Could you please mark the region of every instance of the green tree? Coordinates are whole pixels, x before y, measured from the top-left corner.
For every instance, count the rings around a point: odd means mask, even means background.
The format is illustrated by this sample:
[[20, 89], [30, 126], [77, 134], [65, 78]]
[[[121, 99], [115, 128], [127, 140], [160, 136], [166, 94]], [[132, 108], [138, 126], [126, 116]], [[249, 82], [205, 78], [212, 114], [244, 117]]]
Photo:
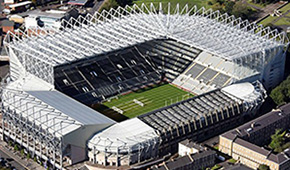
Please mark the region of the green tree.
[[237, 1], [239, 2], [236, 2], [234, 6], [233, 5], [232, 14], [235, 15], [236, 17], [240, 17], [244, 19], [248, 19], [254, 12], [254, 11], [241, 1]]
[[233, 8], [235, 4], [235, 2], [231, 1], [226, 1], [224, 5], [225, 7], [225, 11], [230, 14], [232, 14]]
[[276, 129], [275, 134], [271, 135], [271, 142], [269, 146], [272, 149], [276, 152], [281, 152], [283, 150], [282, 147], [284, 143], [284, 139], [285, 141], [284, 137], [286, 133], [286, 131], [282, 132], [282, 129]]
[[16, 143], [14, 146], [14, 150], [17, 151], [19, 150], [18, 145]]
[[281, 84], [271, 91], [270, 96], [277, 105], [282, 105], [280, 104], [290, 102], [290, 76], [288, 76], [286, 80], [284, 80]]
[[260, 164], [258, 168], [260, 170], [270, 170], [269, 166], [264, 164]]
[[107, 0], [109, 1], [105, 1], [105, 2], [102, 6], [99, 11], [102, 12], [100, 11], [107, 10], [108, 11], [112, 8], [117, 8], [119, 5], [116, 0]]

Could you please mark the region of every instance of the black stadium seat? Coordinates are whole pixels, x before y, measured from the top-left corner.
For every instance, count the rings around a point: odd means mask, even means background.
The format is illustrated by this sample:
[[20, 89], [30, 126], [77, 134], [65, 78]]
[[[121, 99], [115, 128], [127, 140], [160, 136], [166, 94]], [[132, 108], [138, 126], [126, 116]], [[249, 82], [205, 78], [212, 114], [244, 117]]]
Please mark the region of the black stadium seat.
[[198, 54], [199, 50], [177, 42], [173, 40], [163, 40], [154, 40], [116, 51], [96, 56], [86, 60], [81, 60], [69, 65], [59, 66], [54, 70], [55, 80], [55, 85], [57, 89], [74, 98], [86, 104], [94, 104], [112, 96], [145, 86], [163, 81], [164, 75], [167, 81], [172, 81], [188, 67]]

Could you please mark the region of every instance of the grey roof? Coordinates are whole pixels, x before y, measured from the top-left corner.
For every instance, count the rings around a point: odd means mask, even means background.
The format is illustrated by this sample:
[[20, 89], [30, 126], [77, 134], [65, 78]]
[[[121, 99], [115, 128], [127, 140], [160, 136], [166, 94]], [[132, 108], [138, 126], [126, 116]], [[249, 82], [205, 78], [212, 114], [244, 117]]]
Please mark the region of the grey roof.
[[200, 144], [194, 142], [188, 139], [184, 140], [179, 143], [182, 144], [190, 148], [194, 148], [200, 151], [204, 150], [205, 148]]
[[[290, 161], [289, 156], [286, 154], [290, 154], [290, 149], [278, 154], [272, 153], [271, 151], [254, 144], [244, 139], [246, 136], [256, 131], [264, 128], [268, 126], [273, 124], [275, 122], [279, 122], [277, 123], [278, 125], [281, 121], [279, 120], [285, 119], [289, 119], [290, 109], [290, 103], [280, 107], [279, 110], [275, 110], [270, 112], [255, 119], [235, 129], [229, 131], [221, 135], [222, 136], [228, 139], [233, 141], [238, 144], [243, 146], [253, 151], [261, 154], [265, 156], [266, 156], [267, 159], [279, 164], [284, 164], [286, 160], [287, 161]], [[246, 132], [248, 128], [252, 127], [252, 131]], [[255, 127], [251, 126], [251, 124], [255, 122]], [[263, 140], [267, 138], [267, 136], [263, 136]], [[275, 126], [276, 128], [279, 126]]]
[[96, 124], [102, 124], [115, 123], [115, 121], [92, 109], [69, 97], [57, 91], [27, 91], [27, 93], [28, 93], [49, 105], [65, 114], [70, 117], [85, 125]]
[[[165, 164], [164, 164], [159, 167], [154, 167], [152, 168], [157, 170], [174, 169], [181, 169], [187, 167], [185, 166], [196, 162], [201, 165], [207, 162], [209, 160], [206, 160], [202, 159], [211, 155], [212, 157], [215, 153], [215, 151], [211, 150], [205, 150], [205, 151], [195, 154], [188, 155], [181, 157], [178, 158], [172, 161], [172, 160], [165, 162]], [[200, 163], [200, 162], [201, 161], [204, 163]], [[199, 161], [197, 160], [201, 160]]]
[[2, 27], [7, 26], [14, 26], [14, 21], [4, 20], [3, 20], [1, 24]]
[[69, 4], [78, 5], [85, 5], [86, 4], [88, 0], [71, 0], [67, 3]]
[[[238, 127], [223, 134], [221, 135], [227, 138], [232, 140], [237, 136], [239, 136], [241, 138], [243, 138], [249, 135], [250, 134], [260, 130], [274, 123], [275, 122], [280, 122], [281, 120], [287, 118], [290, 113], [290, 103], [286, 105], [280, 107], [279, 110], [274, 110], [257, 118], [242, 125]], [[250, 128], [251, 128], [251, 132], [246, 130]], [[251, 125], [254, 123], [254, 126]]]

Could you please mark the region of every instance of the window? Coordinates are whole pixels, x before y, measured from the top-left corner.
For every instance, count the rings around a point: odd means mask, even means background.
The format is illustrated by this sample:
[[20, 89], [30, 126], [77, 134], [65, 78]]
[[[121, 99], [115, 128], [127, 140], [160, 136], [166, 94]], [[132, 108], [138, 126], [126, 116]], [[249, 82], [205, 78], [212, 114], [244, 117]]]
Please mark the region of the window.
[[135, 60], [131, 60], [131, 63], [135, 65], [136, 65], [136, 61]]
[[82, 89], [84, 92], [89, 92], [89, 89], [85, 86], [83, 86]]
[[145, 74], [144, 70], [140, 70], [141, 75], [142, 74]]
[[63, 79], [63, 83], [68, 86], [69, 84], [69, 83], [67, 79]]
[[98, 97], [96, 93], [94, 92], [91, 93], [93, 97], [97, 98]]
[[122, 81], [121, 77], [118, 76], [116, 77], [117, 81]]
[[92, 71], [89, 73], [93, 76], [98, 77], [98, 74], [94, 71]]
[[121, 64], [117, 64], [117, 66], [120, 70], [121, 69], [123, 68]]

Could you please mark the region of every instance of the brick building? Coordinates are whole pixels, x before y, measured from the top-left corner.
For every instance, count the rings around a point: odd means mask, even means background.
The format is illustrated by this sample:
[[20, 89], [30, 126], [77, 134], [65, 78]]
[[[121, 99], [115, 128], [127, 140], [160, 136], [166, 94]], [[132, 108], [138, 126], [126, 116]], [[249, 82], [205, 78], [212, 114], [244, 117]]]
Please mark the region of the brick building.
[[220, 135], [219, 140], [219, 150], [224, 153], [228, 154], [241, 163], [246, 165], [254, 169], [258, 168], [260, 164], [264, 164], [269, 166], [271, 170], [284, 170], [289, 169], [290, 165], [290, 152], [288, 148], [283, 152], [275, 154], [269, 149], [264, 148], [263, 146], [269, 144], [271, 140], [271, 135], [274, 134], [276, 129], [281, 129], [285, 130], [289, 128], [290, 124], [290, 103], [281, 107], [277, 110], [272, 111], [264, 115], [237, 128]]

